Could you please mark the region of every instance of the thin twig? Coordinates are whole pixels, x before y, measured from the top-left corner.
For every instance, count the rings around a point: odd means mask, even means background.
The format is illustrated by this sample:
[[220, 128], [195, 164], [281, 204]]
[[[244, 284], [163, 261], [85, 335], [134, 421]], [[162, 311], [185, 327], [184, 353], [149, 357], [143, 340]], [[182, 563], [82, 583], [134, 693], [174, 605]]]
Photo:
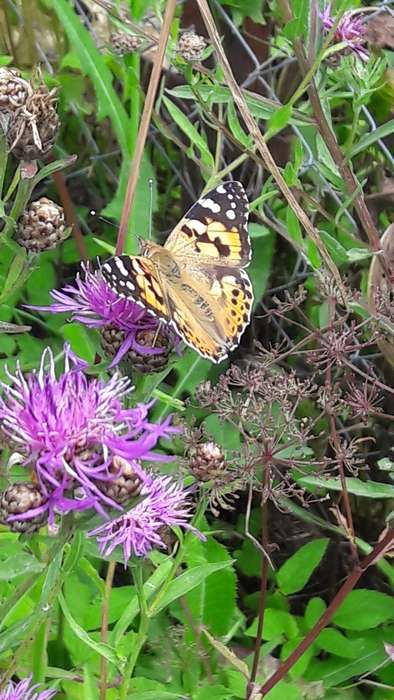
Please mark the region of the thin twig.
[[67, 224], [72, 227], [72, 234], [81, 259], [86, 260], [88, 259], [88, 255], [83, 235], [78, 222], [73, 203], [70, 196], [64, 174], [60, 171], [55, 171], [52, 175], [64, 211]]
[[362, 575], [370, 566], [375, 564], [390, 548], [394, 540], [394, 528], [387, 531], [383, 538], [379, 541], [370, 554], [354, 567], [352, 572], [329, 605], [324, 613], [298, 646], [290, 655], [279, 667], [276, 671], [258, 690], [262, 697], [265, 697], [273, 687], [277, 685], [303, 654], [313, 643], [319, 634], [328, 624], [333, 616], [347, 596], [353, 589]]
[[134, 154], [132, 154], [132, 158], [130, 166], [130, 172], [125, 199], [120, 222], [116, 250], [117, 255], [122, 253], [124, 248], [128, 225], [138, 179], [144, 149], [147, 136], [157, 90], [161, 73], [167, 43], [172, 21], [176, 7], [176, 0], [168, 0], [165, 11], [163, 22], [153, 66], [150, 78], [142, 115]]
[[[108, 639], [108, 631], [109, 609], [110, 598], [115, 570], [116, 566], [116, 562], [110, 561], [108, 565], [102, 606], [102, 614], [100, 639], [102, 643], [107, 643]], [[107, 683], [108, 675], [108, 661], [106, 657], [102, 656], [100, 658], [100, 691], [99, 700], [106, 700]]]
[[316, 245], [323, 259], [330, 270], [341, 292], [345, 304], [346, 302], [346, 295], [339, 271], [329, 255], [318, 233], [283, 178], [279, 168], [272, 156], [255, 120], [252, 115], [241, 90], [235, 79], [229, 63], [222, 46], [218, 32], [208, 4], [207, 0], [198, 0], [198, 5], [212, 43], [214, 47], [226, 80], [236, 104], [241, 113], [245, 123], [262, 157], [266, 167], [275, 180], [279, 188], [302, 225]]

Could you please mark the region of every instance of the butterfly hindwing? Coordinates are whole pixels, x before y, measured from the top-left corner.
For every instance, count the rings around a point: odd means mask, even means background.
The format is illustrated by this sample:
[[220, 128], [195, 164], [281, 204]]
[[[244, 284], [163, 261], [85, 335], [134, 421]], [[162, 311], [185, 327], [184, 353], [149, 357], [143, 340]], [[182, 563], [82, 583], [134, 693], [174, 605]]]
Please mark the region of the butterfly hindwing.
[[248, 200], [241, 182], [231, 181], [220, 185], [198, 200], [190, 209], [171, 233], [165, 244], [166, 249], [172, 252], [174, 256], [181, 258], [189, 258], [193, 257], [204, 258], [205, 262], [222, 263], [238, 267], [245, 267], [249, 264], [251, 256], [251, 247], [247, 228], [248, 220]]
[[119, 255], [111, 258], [104, 263], [101, 268], [102, 275], [111, 288], [120, 296], [131, 299], [138, 303], [149, 311], [158, 316], [166, 321], [170, 321], [170, 311], [166, 302], [161, 284], [159, 280], [156, 268], [153, 263], [149, 258], [142, 256], [137, 256]]

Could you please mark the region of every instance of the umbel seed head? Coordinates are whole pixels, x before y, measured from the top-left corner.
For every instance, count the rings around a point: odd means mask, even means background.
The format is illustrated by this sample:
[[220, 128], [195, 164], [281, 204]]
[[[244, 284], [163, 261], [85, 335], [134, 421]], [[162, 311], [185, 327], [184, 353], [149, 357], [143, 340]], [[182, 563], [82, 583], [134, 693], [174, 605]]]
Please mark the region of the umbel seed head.
[[47, 520], [48, 513], [45, 510], [41, 513], [27, 520], [17, 519], [10, 522], [8, 520], [9, 516], [21, 515], [30, 510], [38, 508], [44, 504], [46, 500], [45, 496], [41, 493], [37, 486], [31, 483], [21, 483], [17, 484], [13, 484], [4, 491], [0, 498], [0, 521], [8, 526], [13, 532], [26, 533], [32, 533], [40, 528]]
[[225, 457], [221, 448], [215, 442], [206, 442], [196, 446], [190, 458], [189, 464], [189, 468], [198, 481], [202, 481], [204, 482], [217, 479], [225, 471]]
[[113, 31], [110, 36], [110, 41], [111, 47], [114, 53], [120, 56], [123, 56], [138, 51], [142, 43], [142, 39], [136, 35], [132, 35], [126, 32], [118, 31]]
[[69, 231], [66, 227], [63, 208], [45, 197], [43, 197], [31, 203], [28, 209], [24, 211], [18, 223], [17, 234], [17, 239], [20, 245], [33, 252], [38, 252], [56, 247], [69, 235]]
[[18, 160], [30, 161], [45, 157], [52, 150], [60, 125], [60, 121], [56, 111], [57, 95], [57, 89], [50, 90], [42, 83], [38, 88], [31, 92], [21, 107], [15, 111], [7, 133], [7, 142], [10, 150]]
[[203, 36], [198, 35], [194, 32], [187, 32], [182, 34], [178, 42], [178, 52], [183, 59], [189, 62], [199, 61], [202, 59], [204, 51], [206, 47], [206, 41]]

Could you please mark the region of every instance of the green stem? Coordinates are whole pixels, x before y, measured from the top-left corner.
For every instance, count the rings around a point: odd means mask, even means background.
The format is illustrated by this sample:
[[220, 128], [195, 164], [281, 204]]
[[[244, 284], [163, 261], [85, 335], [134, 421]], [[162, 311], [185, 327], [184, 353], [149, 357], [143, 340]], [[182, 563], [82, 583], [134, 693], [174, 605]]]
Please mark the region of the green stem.
[[21, 179], [19, 182], [17, 191], [11, 211], [2, 233], [2, 236], [4, 240], [8, 239], [11, 235], [21, 214], [26, 207], [29, 198], [34, 185], [32, 179]]
[[146, 640], [149, 626], [149, 619], [146, 600], [144, 594], [143, 585], [142, 564], [137, 564], [133, 572], [134, 582], [140, 606], [140, 620], [138, 632], [133, 644], [133, 648], [129, 657], [123, 677], [122, 684], [120, 690], [119, 700], [127, 700], [130, 681], [137, 661], [142, 648]]
[[8, 157], [8, 153], [6, 141], [5, 136], [0, 128], [0, 201], [2, 200], [2, 196], [5, 176], [7, 164]]

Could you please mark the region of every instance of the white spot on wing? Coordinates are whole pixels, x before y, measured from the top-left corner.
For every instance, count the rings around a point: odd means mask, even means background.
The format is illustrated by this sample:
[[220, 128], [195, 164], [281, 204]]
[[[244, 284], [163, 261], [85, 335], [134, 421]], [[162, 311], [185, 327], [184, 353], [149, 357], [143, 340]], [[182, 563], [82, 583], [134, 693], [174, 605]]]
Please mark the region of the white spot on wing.
[[224, 186], [223, 185], [219, 185], [216, 189], [216, 192], [220, 194], [225, 194], [226, 192], [226, 190]]
[[203, 208], [207, 208], [208, 209], [213, 213], [218, 213], [222, 210], [221, 209], [220, 205], [210, 198], [202, 198], [199, 203]]
[[201, 235], [206, 232], [207, 226], [201, 221], [196, 219], [192, 219], [187, 221], [187, 226], [194, 230], [200, 235]]
[[128, 277], [129, 275], [129, 273], [126, 268], [123, 262], [120, 258], [116, 258], [115, 257], [114, 262], [118, 270], [123, 276]]
[[234, 220], [236, 217], [236, 215], [234, 211], [230, 209], [226, 211], [226, 217], [231, 220]]

